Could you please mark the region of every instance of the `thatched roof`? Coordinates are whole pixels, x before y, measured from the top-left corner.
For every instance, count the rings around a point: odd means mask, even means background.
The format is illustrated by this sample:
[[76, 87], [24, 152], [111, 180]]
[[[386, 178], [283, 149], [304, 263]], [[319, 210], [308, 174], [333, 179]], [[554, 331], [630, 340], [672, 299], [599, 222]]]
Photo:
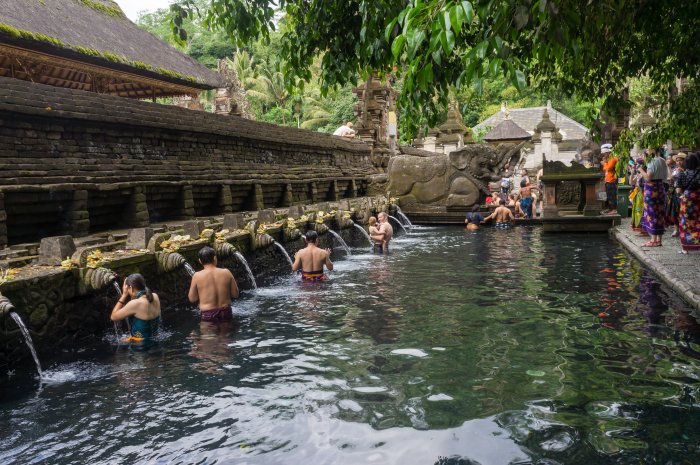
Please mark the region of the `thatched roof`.
[[[2, 0], [0, 11], [0, 56], [15, 58], [18, 53], [26, 60], [36, 60], [43, 66], [60, 66], [63, 72], [48, 73], [44, 68], [37, 74], [47, 75], [46, 79], [75, 82], [82, 80], [67, 76], [71, 70], [91, 74], [98, 74], [94, 67], [116, 71], [115, 75], [108, 73], [104, 77], [117, 76], [117, 81], [124, 82], [129, 81], [127, 75], [133, 76], [132, 82], [139, 81], [138, 76], [146, 79], [131, 89], [125, 86], [117, 91], [118, 83], [112, 82], [114, 88], [103, 92], [120, 95], [137, 97], [137, 91], [152, 91], [155, 96], [182, 93], [178, 86], [183, 89], [206, 89], [222, 87], [226, 84], [219, 75], [132, 23], [112, 0]], [[17, 66], [17, 71], [26, 73], [31, 80], [35, 80], [32, 71]], [[0, 64], [5, 70], [4, 76], [8, 74], [15, 62]], [[64, 85], [41, 80], [45, 83], [64, 87], [81, 88], [77, 85]]]
[[484, 140], [489, 142], [504, 141], [529, 140], [532, 136], [510, 119], [505, 119], [491, 130], [483, 139]]

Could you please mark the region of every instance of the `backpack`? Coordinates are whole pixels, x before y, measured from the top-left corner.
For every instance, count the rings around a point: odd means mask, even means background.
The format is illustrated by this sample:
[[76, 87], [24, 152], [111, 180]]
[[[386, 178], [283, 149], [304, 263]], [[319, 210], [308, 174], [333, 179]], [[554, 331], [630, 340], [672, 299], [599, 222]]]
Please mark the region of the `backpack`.
[[509, 188], [510, 186], [510, 179], [508, 178], [503, 178], [501, 181], [501, 187], [505, 188]]

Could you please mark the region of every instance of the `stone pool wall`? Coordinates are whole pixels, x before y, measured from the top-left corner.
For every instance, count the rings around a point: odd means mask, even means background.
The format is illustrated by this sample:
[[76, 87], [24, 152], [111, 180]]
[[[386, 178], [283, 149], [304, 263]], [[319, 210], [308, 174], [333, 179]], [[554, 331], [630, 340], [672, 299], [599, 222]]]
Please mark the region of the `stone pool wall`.
[[[162, 249], [163, 241], [183, 232], [179, 229], [157, 234], [149, 243], [149, 250], [127, 250], [124, 241], [92, 246], [76, 252], [72, 259], [72, 268], [66, 269], [56, 266], [35, 266], [24, 270], [17, 278], [0, 283], [0, 296], [9, 300], [28, 328], [41, 359], [54, 356], [61, 350], [77, 350], [114, 330], [108, 316], [118, 297], [112, 282], [112, 277], [119, 279], [136, 272], [143, 274], [149, 286], [160, 295], [167, 322], [167, 307], [185, 302], [190, 279], [183, 266], [169, 267], [168, 251]], [[283, 214], [275, 215], [275, 222], [263, 224], [264, 234], [280, 243], [292, 257], [305, 244], [298, 234], [312, 228], [320, 232], [321, 247], [329, 247], [332, 243], [332, 235], [323, 231], [327, 228], [338, 232], [348, 244], [369, 246], [365, 237], [353, 226], [353, 221], [364, 225], [370, 216], [381, 210], [395, 211], [385, 198], [359, 198], [348, 201], [313, 205], [299, 211], [302, 217], [290, 218]], [[260, 223], [252, 218], [249, 229], [225, 231], [221, 222], [212, 222], [205, 227], [213, 233], [192, 240], [180, 246], [175, 253], [182, 256], [193, 268], [198, 269], [197, 253], [205, 244], [221, 248], [222, 243], [229, 244], [245, 256], [259, 285], [273, 285], [278, 277], [289, 273], [289, 264], [276, 246], [260, 239]], [[19, 363], [28, 359], [29, 353], [19, 329], [0, 302], [0, 372], [15, 369]], [[220, 265], [232, 271], [242, 289], [249, 289], [251, 285], [240, 262], [231, 255], [221, 254]], [[90, 268], [86, 256], [93, 249], [101, 249], [105, 255], [98, 268]]]
[[378, 172], [371, 162], [370, 149], [365, 143], [319, 133], [152, 103], [53, 87], [0, 77], [0, 243], [0, 250], [8, 246], [36, 242], [43, 237], [68, 234], [78, 237], [97, 232], [123, 228], [145, 226], [151, 223], [351, 198], [365, 195], [370, 177]]

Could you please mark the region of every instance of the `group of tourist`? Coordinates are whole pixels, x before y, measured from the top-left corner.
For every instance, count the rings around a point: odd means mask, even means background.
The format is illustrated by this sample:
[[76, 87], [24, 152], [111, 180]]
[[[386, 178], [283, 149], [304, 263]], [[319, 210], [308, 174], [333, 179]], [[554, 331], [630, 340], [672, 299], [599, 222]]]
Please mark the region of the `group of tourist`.
[[542, 191], [539, 185], [539, 178], [542, 173], [538, 173], [537, 186], [533, 185], [527, 170], [523, 169], [520, 174], [520, 182], [518, 191], [513, 191], [514, 180], [512, 174], [506, 173], [500, 181], [500, 191], [493, 191], [485, 200], [485, 205], [498, 207], [502, 205], [513, 208], [515, 218], [521, 218], [530, 219], [537, 216], [537, 210], [538, 200], [541, 196]]
[[646, 150], [643, 155], [635, 160], [630, 160], [628, 171], [630, 185], [635, 186], [629, 196], [632, 206], [632, 227], [638, 236], [648, 236], [649, 240], [642, 245], [646, 247], [658, 247], [662, 245], [662, 237], [667, 227], [673, 228], [672, 237], [680, 237], [681, 255], [693, 251], [700, 251], [700, 152], [695, 152], [688, 155], [682, 152], [664, 157], [664, 148]]
[[[208, 246], [199, 249], [198, 258], [203, 270], [194, 273], [188, 293], [188, 300], [192, 303], [198, 303], [202, 322], [217, 323], [231, 321], [233, 317], [231, 305], [232, 300], [238, 298], [239, 290], [235, 279], [231, 271], [225, 268], [219, 268], [215, 250]], [[140, 274], [131, 274], [123, 281], [122, 294], [112, 310], [110, 317], [112, 321], [127, 320], [131, 334], [124, 342], [136, 343], [152, 340], [159, 332], [161, 309], [159, 297], [147, 287], [144, 277]], [[292, 272], [301, 271], [301, 279], [305, 282], [322, 282], [328, 280], [323, 267], [330, 271], [334, 269], [330, 258], [331, 250], [318, 247], [319, 237], [317, 231], [309, 230], [303, 235], [307, 246], [297, 252], [292, 267]], [[388, 220], [388, 213], [381, 212], [376, 216], [369, 219], [369, 232], [374, 251], [387, 252], [393, 236], [393, 229]]]
[[[214, 248], [206, 246], [199, 250], [198, 259], [203, 269], [193, 275], [188, 294], [189, 301], [193, 303], [199, 303], [201, 321], [205, 322], [218, 323], [233, 320], [231, 301], [239, 296], [239, 290], [235, 279], [231, 271], [225, 268], [217, 268], [218, 262]], [[158, 333], [160, 326], [161, 305], [159, 297], [147, 287], [144, 277], [140, 274], [132, 274], [125, 278], [122, 289], [122, 294], [112, 310], [110, 317], [112, 321], [118, 321], [127, 320], [130, 330], [130, 336], [123, 342], [138, 343], [152, 340]]]
[[500, 191], [494, 191], [486, 197], [485, 202], [486, 206], [495, 207], [494, 211], [489, 215], [485, 217], [480, 213], [481, 205], [476, 203], [464, 221], [468, 230], [478, 230], [480, 224], [493, 220], [496, 227], [505, 228], [517, 218], [531, 219], [537, 216], [537, 206], [542, 193], [539, 180], [542, 174], [541, 169], [537, 176], [537, 186], [533, 185], [527, 170], [523, 169], [520, 174], [520, 189], [513, 193], [512, 188], [514, 184], [513, 176], [507, 172], [500, 181]]

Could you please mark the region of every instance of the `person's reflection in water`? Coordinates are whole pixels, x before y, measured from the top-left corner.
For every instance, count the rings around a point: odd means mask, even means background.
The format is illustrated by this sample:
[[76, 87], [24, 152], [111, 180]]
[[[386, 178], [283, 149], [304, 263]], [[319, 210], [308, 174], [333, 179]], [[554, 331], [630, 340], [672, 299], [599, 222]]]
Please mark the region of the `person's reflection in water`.
[[373, 284], [369, 304], [361, 311], [357, 313], [359, 317], [353, 322], [353, 326], [360, 332], [371, 337], [379, 343], [389, 343], [398, 340], [400, 333], [399, 323], [402, 318], [404, 310], [400, 302], [400, 295], [396, 295], [397, 290], [393, 282], [392, 268], [387, 263], [386, 258], [378, 258], [373, 260], [367, 270], [367, 281]]
[[190, 333], [189, 339], [191, 343], [191, 348], [190, 355], [194, 357], [197, 361], [192, 366], [203, 373], [218, 374], [222, 372], [226, 369], [226, 365], [233, 363], [234, 355], [233, 349], [229, 346], [233, 341], [240, 327], [239, 322], [230, 320], [221, 322], [212, 322], [202, 321], [199, 326]]
[[665, 296], [659, 283], [649, 272], [645, 271], [640, 278], [639, 287], [639, 297], [637, 305], [637, 311], [645, 316], [649, 322], [649, 326], [645, 331], [652, 335], [658, 334], [658, 326], [663, 323], [664, 318], [664, 314], [669, 308], [664, 298]]

